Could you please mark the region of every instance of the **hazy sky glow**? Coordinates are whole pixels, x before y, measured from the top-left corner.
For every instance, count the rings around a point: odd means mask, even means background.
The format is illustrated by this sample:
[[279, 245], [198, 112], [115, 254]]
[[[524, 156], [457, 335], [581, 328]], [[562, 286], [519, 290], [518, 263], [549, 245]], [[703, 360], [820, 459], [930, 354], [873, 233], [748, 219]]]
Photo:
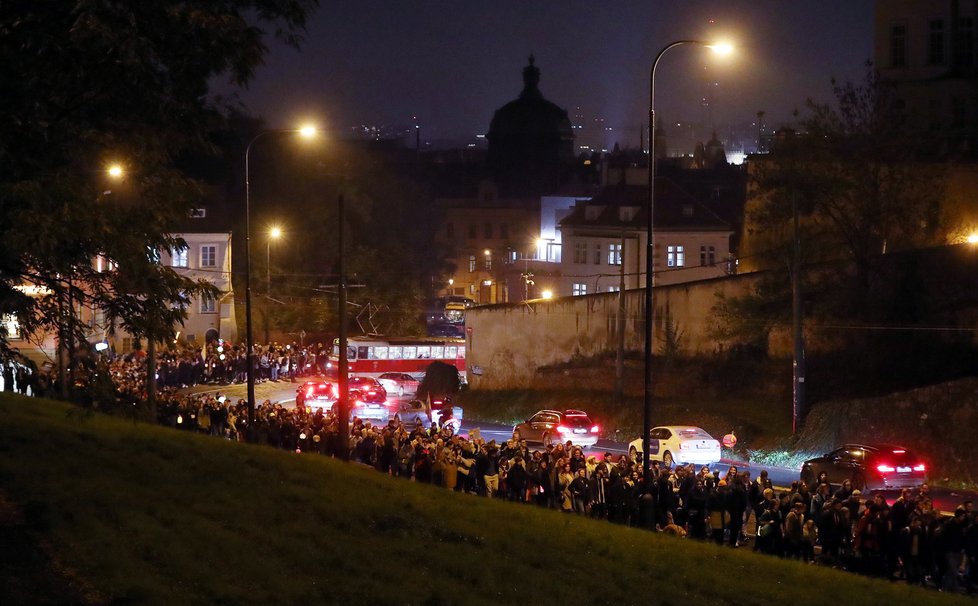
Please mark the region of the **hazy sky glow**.
[[614, 2], [496, 0], [489, 2], [360, 0], [340, 3], [325, 2], [313, 17], [301, 52], [274, 43], [267, 63], [241, 98], [248, 110], [265, 118], [269, 125], [287, 124], [310, 115], [336, 127], [358, 124], [409, 125], [417, 114], [427, 138], [461, 137], [486, 132], [494, 110], [517, 96], [522, 87], [521, 72], [531, 51], [541, 71], [540, 87], [545, 96], [573, 114], [579, 106], [587, 116], [602, 115], [608, 125], [633, 131], [647, 119], [649, 69], [656, 52], [667, 43], [681, 38], [726, 39], [737, 46], [736, 54], [720, 60], [707, 50], [690, 46], [673, 49], [660, 63], [656, 78], [656, 111], [664, 122], [710, 119], [700, 100], [714, 82], [713, 122], [750, 122], [761, 109], [772, 126], [786, 119], [810, 97], [829, 99], [831, 77], [859, 79], [872, 52], [872, 0], [821, 0], [817, 3], [782, 0], [709, 0]]

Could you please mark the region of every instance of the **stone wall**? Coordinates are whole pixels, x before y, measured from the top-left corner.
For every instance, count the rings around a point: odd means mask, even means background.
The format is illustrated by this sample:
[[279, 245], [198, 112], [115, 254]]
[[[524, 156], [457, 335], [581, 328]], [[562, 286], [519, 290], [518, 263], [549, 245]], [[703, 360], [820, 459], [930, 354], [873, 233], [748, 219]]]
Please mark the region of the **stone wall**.
[[[575, 357], [586, 357], [614, 351], [616, 347], [618, 296], [616, 292], [474, 308], [466, 312], [468, 381], [473, 388], [497, 389], [527, 387], [538, 367], [565, 362]], [[662, 351], [666, 324], [671, 324], [678, 336], [679, 349], [684, 354], [711, 353], [729, 345], [718, 341], [713, 337], [714, 309], [719, 294], [731, 297], [744, 294], [757, 280], [757, 274], [714, 279], [654, 288], [656, 351]], [[642, 351], [644, 346], [644, 289], [625, 291], [625, 351]]]

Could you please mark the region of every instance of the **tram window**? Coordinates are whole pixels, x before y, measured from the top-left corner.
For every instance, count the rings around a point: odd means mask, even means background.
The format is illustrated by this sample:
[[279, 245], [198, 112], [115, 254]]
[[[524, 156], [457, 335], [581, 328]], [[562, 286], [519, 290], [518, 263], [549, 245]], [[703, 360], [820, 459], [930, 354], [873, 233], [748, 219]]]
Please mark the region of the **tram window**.
[[418, 346], [417, 349], [417, 358], [422, 358], [427, 359], [431, 357], [431, 346]]
[[359, 346], [357, 354], [355, 357], [359, 359], [369, 359], [369, 346]]
[[458, 346], [446, 346], [445, 349], [445, 357], [449, 359], [456, 357], [458, 352]]
[[412, 359], [416, 358], [416, 346], [405, 346], [403, 349], [403, 359]]
[[466, 357], [465, 352], [465, 347], [463, 346], [459, 346], [458, 349], [458, 356], [456, 356], [460, 359], [464, 359]]
[[398, 346], [390, 346], [389, 349], [389, 356], [388, 354], [389, 359], [402, 359], [402, 347]]
[[444, 346], [431, 346], [431, 357], [434, 359], [442, 359], [444, 356]]

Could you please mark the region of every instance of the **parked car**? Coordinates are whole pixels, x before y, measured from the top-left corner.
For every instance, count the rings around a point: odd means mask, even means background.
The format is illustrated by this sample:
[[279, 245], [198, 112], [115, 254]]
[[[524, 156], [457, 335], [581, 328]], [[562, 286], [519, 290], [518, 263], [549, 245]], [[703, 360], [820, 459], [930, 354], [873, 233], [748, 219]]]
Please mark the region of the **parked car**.
[[371, 377], [349, 377], [348, 388], [349, 397], [351, 401], [361, 401], [365, 403], [378, 404], [384, 404], [387, 399], [387, 393], [383, 386], [375, 379]]
[[337, 398], [338, 391], [336, 383], [327, 381], [307, 381], [298, 387], [295, 398], [296, 406], [300, 408], [304, 406], [317, 407], [328, 409]]
[[396, 416], [407, 426], [410, 427], [420, 420], [424, 427], [428, 427], [432, 421], [443, 427], [449, 427], [453, 434], [459, 432], [463, 418], [463, 409], [457, 406], [447, 405], [437, 401], [433, 402], [431, 406], [430, 417], [425, 403], [419, 400], [412, 400], [398, 405]]
[[891, 444], [847, 444], [821, 456], [808, 460], [801, 466], [800, 479], [811, 485], [822, 471], [826, 472], [829, 480], [833, 484], [840, 484], [847, 479], [851, 480], [854, 489], [864, 490], [882, 490], [896, 488], [913, 488], [925, 482], [926, 465], [920, 458], [904, 447]]
[[395, 394], [399, 397], [406, 395], [415, 395], [417, 391], [420, 381], [411, 375], [406, 373], [394, 372], [380, 374], [377, 380], [385, 389], [388, 394]]
[[513, 432], [529, 442], [537, 442], [547, 446], [553, 443], [561, 443], [571, 439], [573, 444], [585, 448], [596, 445], [600, 427], [592, 421], [586, 412], [571, 409], [563, 411], [551, 410], [540, 410], [522, 423], [515, 426]]
[[[721, 459], [721, 443], [701, 428], [693, 426], [660, 426], [650, 430], [650, 460], [660, 460], [666, 468], [691, 463], [697, 465], [713, 465]], [[634, 460], [643, 454], [643, 440], [639, 438], [629, 443], [629, 454]]]

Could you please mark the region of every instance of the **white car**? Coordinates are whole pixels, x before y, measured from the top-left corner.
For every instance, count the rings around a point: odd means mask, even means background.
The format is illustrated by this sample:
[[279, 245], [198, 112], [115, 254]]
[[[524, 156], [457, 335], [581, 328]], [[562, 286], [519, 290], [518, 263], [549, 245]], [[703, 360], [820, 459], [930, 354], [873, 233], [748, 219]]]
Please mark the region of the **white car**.
[[[711, 465], [718, 462], [721, 458], [721, 444], [704, 430], [694, 426], [661, 426], [651, 429], [650, 434], [650, 460], [659, 460], [667, 467], [692, 463], [696, 465]], [[634, 459], [643, 452], [643, 440], [639, 438], [629, 443], [629, 455]]]

